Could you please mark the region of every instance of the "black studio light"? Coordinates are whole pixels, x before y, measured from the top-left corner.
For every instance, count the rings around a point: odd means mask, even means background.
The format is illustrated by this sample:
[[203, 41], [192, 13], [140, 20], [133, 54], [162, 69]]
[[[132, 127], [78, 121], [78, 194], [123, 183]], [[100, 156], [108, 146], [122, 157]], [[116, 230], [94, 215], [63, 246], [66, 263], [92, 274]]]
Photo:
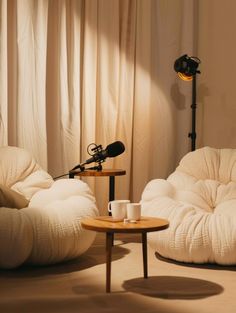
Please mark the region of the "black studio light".
[[191, 139], [191, 150], [193, 151], [195, 150], [196, 136], [196, 74], [200, 74], [198, 67], [201, 62], [199, 58], [191, 56], [190, 58], [187, 54], [184, 54], [175, 61], [174, 65], [174, 69], [178, 74], [178, 75], [182, 80], [187, 81], [192, 81], [192, 103], [191, 107], [192, 111], [192, 132], [188, 135]]
[[197, 69], [201, 61], [196, 57], [190, 57], [186, 54], [176, 60], [174, 64], [174, 68], [177, 73], [182, 80], [189, 81], [193, 80], [193, 76], [201, 72], [198, 70]]

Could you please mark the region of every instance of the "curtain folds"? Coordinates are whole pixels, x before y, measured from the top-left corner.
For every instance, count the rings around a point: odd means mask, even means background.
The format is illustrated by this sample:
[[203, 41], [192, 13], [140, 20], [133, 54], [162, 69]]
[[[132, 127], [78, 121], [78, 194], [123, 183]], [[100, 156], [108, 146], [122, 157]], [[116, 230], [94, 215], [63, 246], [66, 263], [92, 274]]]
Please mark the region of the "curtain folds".
[[[0, 145], [11, 145], [23, 147], [31, 152], [44, 169], [54, 176], [66, 173], [77, 164], [88, 159], [87, 146], [93, 142], [105, 146], [117, 140], [124, 142], [126, 149], [125, 153], [113, 159], [107, 159], [104, 168], [121, 168], [126, 170], [127, 174], [116, 179], [116, 197], [139, 201], [143, 188], [151, 178], [165, 177], [174, 169], [178, 158], [188, 151], [188, 140], [183, 144], [183, 138], [189, 130], [190, 121], [189, 110], [181, 110], [175, 102], [185, 87], [179, 83], [173, 70], [173, 62], [181, 54], [195, 52], [192, 36], [195, 31], [194, 0], [36, 0], [0, 0], [0, 7]], [[108, 178], [88, 178], [87, 181], [95, 193], [101, 213], [105, 213], [108, 194]], [[185, 125], [180, 124], [185, 119]]]

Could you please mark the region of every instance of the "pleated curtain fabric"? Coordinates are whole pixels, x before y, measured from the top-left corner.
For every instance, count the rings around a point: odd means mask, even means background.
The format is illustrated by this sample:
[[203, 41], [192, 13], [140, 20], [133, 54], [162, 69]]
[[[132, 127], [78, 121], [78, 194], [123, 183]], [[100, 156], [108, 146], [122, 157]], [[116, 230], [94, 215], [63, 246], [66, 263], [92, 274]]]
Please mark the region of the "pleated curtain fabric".
[[[174, 169], [179, 158], [189, 150], [188, 139], [182, 140], [189, 130], [190, 124], [189, 108], [181, 111], [181, 104], [175, 99], [181, 99], [181, 92], [188, 93], [189, 86], [181, 86], [173, 70], [173, 62], [182, 52], [193, 53], [195, 48], [194, 41], [196, 5], [194, 0], [49, 0], [0, 0], [0, 29], [0, 145], [10, 145], [22, 147], [30, 151], [45, 170], [54, 176], [66, 173], [73, 167], [89, 158], [86, 147], [91, 143], [102, 144], [104, 148], [109, 144], [119, 139], [126, 145], [125, 153], [114, 159], [107, 159], [104, 168], [119, 168], [127, 170], [126, 176], [116, 178], [116, 197], [138, 202], [144, 187], [151, 178], [165, 177]], [[95, 194], [101, 213], [105, 213], [108, 196], [108, 178], [85, 178]]]

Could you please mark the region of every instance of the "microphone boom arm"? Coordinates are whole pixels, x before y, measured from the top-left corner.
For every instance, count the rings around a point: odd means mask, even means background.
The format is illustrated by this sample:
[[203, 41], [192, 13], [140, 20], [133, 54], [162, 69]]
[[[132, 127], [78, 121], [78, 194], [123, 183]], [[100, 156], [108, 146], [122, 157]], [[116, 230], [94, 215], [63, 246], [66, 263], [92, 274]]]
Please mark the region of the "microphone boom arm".
[[[98, 165], [87, 169], [96, 169], [97, 171], [101, 171], [102, 167], [101, 163], [105, 162], [106, 157], [115, 157], [119, 155], [125, 151], [125, 147], [123, 143], [119, 141], [113, 142], [115, 143], [109, 144], [103, 151], [102, 145], [98, 145], [94, 143], [90, 144], [87, 148], [87, 152], [92, 157], [88, 159], [85, 162], [80, 164], [76, 166], [71, 170], [69, 172], [69, 177], [74, 176], [76, 173], [81, 172], [86, 170], [85, 166], [93, 162], [97, 163]], [[89, 151], [89, 149], [93, 144], [94, 146], [91, 150], [92, 152]], [[78, 168], [79, 171], [75, 172]]]

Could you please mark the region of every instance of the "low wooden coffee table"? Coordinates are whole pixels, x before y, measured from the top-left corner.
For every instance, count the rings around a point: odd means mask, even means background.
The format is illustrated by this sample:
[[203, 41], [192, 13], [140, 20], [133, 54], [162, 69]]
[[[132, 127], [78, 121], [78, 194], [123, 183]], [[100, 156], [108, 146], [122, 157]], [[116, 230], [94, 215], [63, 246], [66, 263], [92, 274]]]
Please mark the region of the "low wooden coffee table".
[[134, 223], [125, 223], [122, 221], [118, 221], [109, 216], [101, 216], [93, 218], [86, 218], [82, 219], [81, 223], [84, 228], [90, 230], [98, 232], [106, 232], [106, 292], [110, 293], [111, 279], [111, 259], [114, 233], [141, 233], [142, 235], [143, 264], [144, 278], [148, 278], [147, 263], [147, 232], [159, 231], [168, 228], [169, 224], [167, 220], [159, 218], [149, 217], [142, 217], [141, 220]]

